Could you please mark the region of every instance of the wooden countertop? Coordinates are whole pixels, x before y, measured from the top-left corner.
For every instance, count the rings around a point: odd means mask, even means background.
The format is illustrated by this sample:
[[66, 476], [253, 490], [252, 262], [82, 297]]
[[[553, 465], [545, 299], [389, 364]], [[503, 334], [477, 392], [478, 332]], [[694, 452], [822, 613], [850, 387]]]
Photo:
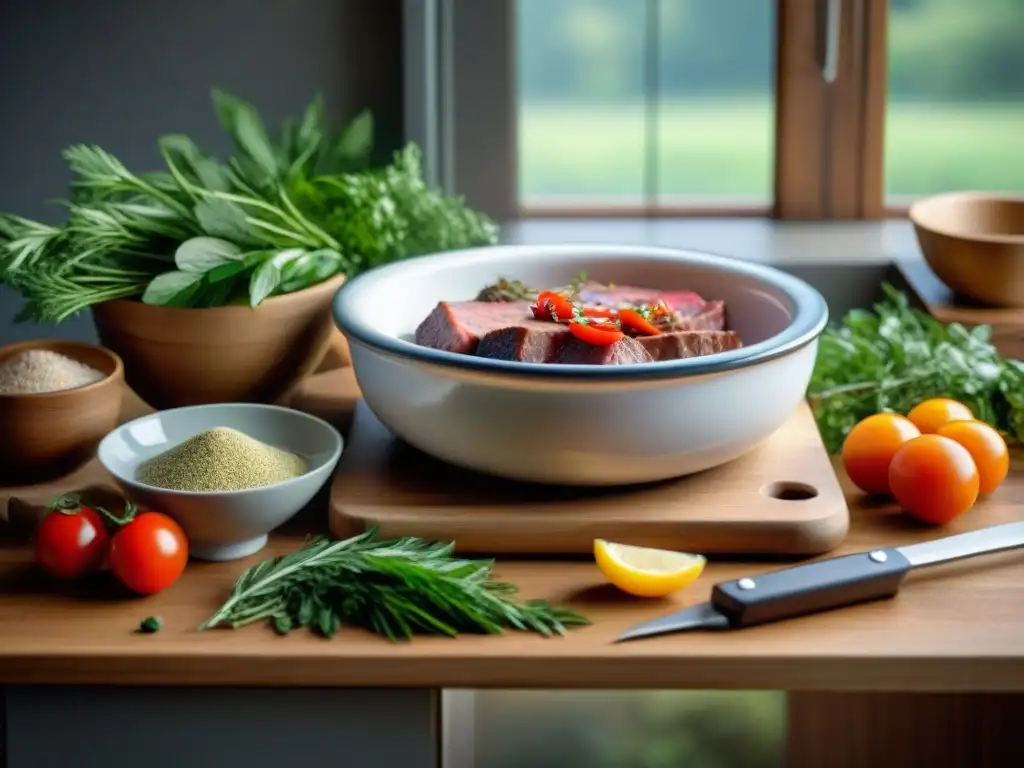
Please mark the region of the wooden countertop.
[[[165, 593], [143, 599], [101, 599], [55, 594], [33, 569], [28, 548], [0, 547], [0, 684], [40, 683], [527, 688], [702, 688], [816, 690], [1024, 691], [1024, 551], [1003, 553], [911, 575], [897, 599], [730, 633], [690, 633], [619, 645], [609, 642], [629, 626], [706, 599], [713, 583], [778, 567], [778, 562], [711, 562], [698, 583], [669, 601], [645, 601], [621, 596], [606, 586], [592, 562], [499, 562], [499, 576], [520, 586], [524, 596], [567, 602], [584, 611], [595, 624], [557, 640], [511, 634], [505, 637], [419, 638], [407, 644], [392, 644], [368, 633], [344, 630], [331, 641], [296, 632], [284, 639], [261, 627], [197, 633], [194, 628], [222, 602], [239, 573], [256, 559], [299, 547], [303, 533], [326, 526], [325, 512], [294, 533], [275, 535], [269, 549], [249, 560], [224, 564], [192, 563], [180, 581]], [[834, 554], [919, 541], [941, 533], [912, 524], [889, 507], [868, 507], [851, 491], [852, 529], [847, 543]], [[942, 535], [1024, 518], [1024, 453], [1016, 453], [1008, 483]], [[346, 369], [313, 377], [297, 404], [318, 410], [342, 426], [358, 396], [353, 377]], [[165, 628], [152, 636], [133, 633], [140, 621], [148, 615], [161, 615]], [[86, 485], [88, 474], [64, 481], [56, 491]]]

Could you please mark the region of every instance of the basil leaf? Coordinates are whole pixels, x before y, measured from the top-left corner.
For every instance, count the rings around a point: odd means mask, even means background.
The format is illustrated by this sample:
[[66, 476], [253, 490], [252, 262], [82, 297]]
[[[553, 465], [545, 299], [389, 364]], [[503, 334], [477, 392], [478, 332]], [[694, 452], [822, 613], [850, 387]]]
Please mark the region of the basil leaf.
[[278, 287], [281, 277], [280, 267], [271, 258], [262, 264], [253, 272], [249, 286], [249, 302], [251, 307], [255, 308]]
[[340, 254], [332, 250], [325, 249], [306, 253], [283, 267], [279, 293], [290, 293], [319, 283], [338, 273], [342, 266], [343, 260]]
[[297, 154], [296, 147], [296, 141], [298, 126], [298, 122], [295, 117], [290, 116], [282, 119], [280, 130], [280, 137], [278, 143], [278, 154], [279, 162], [282, 167], [287, 167], [293, 160]]
[[227, 162], [229, 168], [228, 173], [235, 185], [249, 194], [258, 197], [267, 196], [274, 188], [276, 181], [275, 177], [269, 176], [262, 170], [260, 166], [245, 156], [235, 156], [229, 158]]
[[247, 262], [243, 259], [228, 262], [209, 270], [205, 275], [205, 279], [208, 284], [214, 284], [228, 279], [234, 277], [250, 268], [251, 264]]
[[175, 263], [179, 270], [187, 272], [196, 272], [203, 273], [229, 262], [241, 258], [242, 252], [240, 248], [233, 243], [218, 237], [193, 237], [179, 245], [175, 252]]
[[208, 235], [244, 244], [256, 244], [260, 242], [258, 235], [249, 223], [246, 213], [240, 206], [233, 202], [217, 198], [207, 198], [200, 201], [195, 205], [194, 212], [203, 231]]
[[230, 192], [231, 185], [225, 169], [214, 159], [205, 155], [189, 137], [181, 134], [170, 134], [160, 138], [158, 142], [159, 148], [169, 166], [186, 176], [194, 185], [210, 190]]
[[165, 306], [180, 293], [191, 288], [202, 279], [202, 273], [179, 271], [171, 271], [157, 276], [150, 281], [142, 297], [142, 301], [147, 304]]
[[274, 148], [267, 134], [259, 114], [252, 105], [245, 101], [218, 89], [214, 89], [212, 93], [215, 109], [222, 126], [232, 138], [238, 149], [259, 166], [264, 173], [272, 177], [278, 177], [278, 168]]
[[[191, 301], [191, 306], [199, 308], [210, 308], [224, 306], [233, 293], [240, 274], [238, 272], [215, 281], [210, 279], [211, 272], [206, 274], [202, 282], [198, 284], [198, 291]], [[239, 262], [232, 262], [223, 266], [232, 267], [242, 264]]]
[[373, 147], [373, 136], [374, 126], [372, 114], [369, 110], [364, 110], [344, 129], [335, 147], [334, 152], [336, 158], [349, 161], [364, 161], [368, 160]]
[[311, 103], [307, 106], [302, 115], [296, 131], [294, 152], [296, 157], [307, 157], [318, 151], [322, 142], [326, 129], [326, 121], [324, 113], [324, 106], [322, 94], [317, 94]]

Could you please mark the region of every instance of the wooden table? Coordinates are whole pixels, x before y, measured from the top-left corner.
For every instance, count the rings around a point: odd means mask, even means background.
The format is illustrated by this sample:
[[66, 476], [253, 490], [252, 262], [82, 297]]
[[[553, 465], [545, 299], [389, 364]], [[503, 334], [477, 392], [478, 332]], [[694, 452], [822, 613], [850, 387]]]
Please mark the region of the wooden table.
[[[996, 739], [1000, 717], [986, 719], [987, 733], [959, 734], [954, 725], [966, 708], [1024, 711], [1024, 553], [1006, 553], [913, 574], [897, 599], [734, 633], [696, 633], [613, 646], [610, 641], [631, 625], [706, 598], [712, 583], [776, 567], [778, 562], [712, 562], [698, 583], [674, 599], [652, 602], [626, 598], [605, 586], [593, 562], [500, 562], [499, 576], [521, 586], [524, 595], [568, 603], [586, 612], [594, 624], [563, 639], [546, 640], [533, 636], [426, 638], [398, 646], [359, 631], [344, 631], [332, 642], [296, 632], [284, 639], [258, 627], [197, 633], [195, 627], [220, 604], [237, 575], [255, 560], [298, 547], [304, 534], [324, 526], [322, 507], [273, 537], [270, 549], [246, 561], [222, 564], [192, 563], [179, 583], [165, 593], [144, 599], [99, 600], [56, 594], [36, 576], [27, 548], [0, 549], [0, 684], [13, 685], [221, 686], [418, 688], [664, 688], [781, 689], [795, 692], [790, 702], [791, 766], [895, 765], [922, 755], [942, 755], [926, 765], [960, 765], [950, 759], [971, 756], [973, 766], [986, 765], [975, 738]], [[913, 524], [890, 507], [868, 505], [851, 489], [852, 530], [840, 553], [897, 545], [1024, 517], [1024, 454], [1016, 454], [1008, 483], [957, 523], [941, 531]], [[317, 411], [343, 427], [359, 394], [348, 369], [315, 376], [293, 404]], [[921, 711], [928, 713], [929, 738], [897, 738], [887, 729]], [[405, 691], [406, 705], [431, 724], [439, 700]], [[151, 636], [132, 633], [141, 619], [153, 614], [162, 616], [165, 629]], [[909, 692], [973, 694], [947, 697], [908, 696]], [[30, 698], [36, 705], [58, 711], [58, 704]], [[994, 700], [993, 693], [1019, 694]]]

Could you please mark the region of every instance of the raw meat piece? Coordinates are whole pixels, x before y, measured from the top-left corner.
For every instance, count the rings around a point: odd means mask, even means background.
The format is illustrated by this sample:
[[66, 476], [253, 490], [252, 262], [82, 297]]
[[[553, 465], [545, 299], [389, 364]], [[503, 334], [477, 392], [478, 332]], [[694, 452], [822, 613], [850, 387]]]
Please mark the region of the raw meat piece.
[[601, 346], [588, 344], [573, 337], [562, 345], [552, 362], [558, 364], [619, 365], [652, 362], [652, 357], [636, 339], [625, 337], [611, 345]]
[[641, 337], [637, 339], [655, 361], [673, 360], [705, 356], [742, 347], [739, 337], [733, 331], [679, 331], [652, 336]]
[[503, 328], [489, 332], [479, 342], [476, 352], [477, 356], [493, 359], [535, 363], [552, 362], [562, 346], [573, 337], [566, 325], [536, 320], [526, 320], [514, 326]]
[[530, 302], [491, 302], [465, 301], [461, 302], [441, 302], [415, 330], [415, 342], [422, 346], [465, 354], [474, 354], [481, 337], [493, 330], [530, 322]]

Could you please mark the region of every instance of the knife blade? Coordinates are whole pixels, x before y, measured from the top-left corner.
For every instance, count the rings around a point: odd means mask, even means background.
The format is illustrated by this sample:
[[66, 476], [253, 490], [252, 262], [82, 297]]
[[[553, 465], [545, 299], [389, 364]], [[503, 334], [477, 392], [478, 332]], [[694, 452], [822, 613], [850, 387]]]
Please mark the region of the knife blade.
[[697, 629], [737, 629], [874, 600], [890, 598], [896, 595], [906, 575], [912, 570], [976, 556], [1024, 547], [1024, 522], [1015, 522], [901, 547], [883, 548], [836, 557], [716, 584], [713, 588], [710, 601], [633, 627], [614, 640], [618, 642]]

